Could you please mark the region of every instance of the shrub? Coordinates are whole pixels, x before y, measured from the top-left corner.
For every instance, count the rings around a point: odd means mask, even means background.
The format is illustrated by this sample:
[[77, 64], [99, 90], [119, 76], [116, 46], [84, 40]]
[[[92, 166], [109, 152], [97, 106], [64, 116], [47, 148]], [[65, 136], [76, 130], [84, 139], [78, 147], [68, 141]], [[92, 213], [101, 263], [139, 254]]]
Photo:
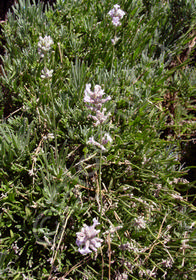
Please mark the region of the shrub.
[[[181, 138], [186, 134], [190, 134], [195, 125], [188, 111], [191, 100], [195, 93], [194, 67], [189, 60], [177, 64], [177, 58], [192, 42], [195, 8], [188, 0], [183, 2], [189, 14], [180, 32], [176, 33], [178, 24], [170, 18], [171, 13], [175, 17], [174, 11], [167, 12], [175, 2], [150, 1], [119, 1], [120, 8], [126, 13], [116, 27], [108, 13], [116, 3], [109, 1], [58, 0], [53, 7], [48, 6], [44, 13], [42, 3], [19, 0], [8, 15], [8, 19], [3, 26], [6, 54], [2, 58], [3, 62], [1, 79], [2, 87], [2, 118], [0, 126], [0, 167], [1, 189], [1, 234], [0, 279], [186, 279], [194, 279], [194, 235], [195, 231], [193, 195], [188, 192], [192, 184], [183, 178], [187, 172], [181, 163]], [[184, 13], [180, 6], [179, 12]]]

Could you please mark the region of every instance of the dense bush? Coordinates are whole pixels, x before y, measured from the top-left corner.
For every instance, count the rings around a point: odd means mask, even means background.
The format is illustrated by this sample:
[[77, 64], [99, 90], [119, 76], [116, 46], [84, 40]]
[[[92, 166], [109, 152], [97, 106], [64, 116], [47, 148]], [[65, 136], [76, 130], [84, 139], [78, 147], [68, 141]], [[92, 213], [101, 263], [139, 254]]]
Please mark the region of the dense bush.
[[[188, 141], [196, 127], [193, 115], [193, 101], [196, 90], [193, 56], [195, 37], [195, 1], [152, 1], [132, 0], [120, 1], [60, 0], [52, 7], [48, 6], [44, 13], [42, 3], [30, 4], [29, 0], [18, 0], [3, 27], [3, 35], [6, 43], [1, 72], [0, 174], [1, 186], [1, 232], [0, 279], [194, 279], [195, 269], [195, 216], [194, 195], [188, 191], [195, 186], [183, 178], [188, 171], [181, 162], [181, 141], [184, 137]], [[109, 13], [115, 4], [119, 4], [125, 15], [121, 14], [115, 26]]]

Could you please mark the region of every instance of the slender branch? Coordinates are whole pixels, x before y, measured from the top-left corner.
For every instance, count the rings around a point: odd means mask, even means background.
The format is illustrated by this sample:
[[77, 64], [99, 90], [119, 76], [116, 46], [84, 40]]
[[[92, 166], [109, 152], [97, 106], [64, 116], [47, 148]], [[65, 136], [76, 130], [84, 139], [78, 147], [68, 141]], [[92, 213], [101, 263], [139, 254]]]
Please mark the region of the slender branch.
[[64, 224], [63, 227], [59, 241], [59, 242], [55, 251], [54, 257], [52, 259], [51, 269], [50, 274], [48, 280], [50, 280], [54, 264], [55, 261], [60, 247], [65, 231], [67, 224], [68, 221], [70, 217], [74, 210], [73, 209], [68, 212], [70, 213], [68, 213]]

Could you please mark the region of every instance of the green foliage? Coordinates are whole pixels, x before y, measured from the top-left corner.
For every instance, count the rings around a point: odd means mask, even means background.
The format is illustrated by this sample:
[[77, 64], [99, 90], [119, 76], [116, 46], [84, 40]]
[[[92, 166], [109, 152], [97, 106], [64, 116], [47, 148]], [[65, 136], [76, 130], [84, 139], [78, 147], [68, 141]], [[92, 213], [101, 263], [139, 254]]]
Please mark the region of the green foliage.
[[[196, 91], [195, 68], [193, 57], [195, 34], [195, 2], [190, 0], [176, 1], [149, 1], [123, 0], [118, 3], [126, 13], [119, 27], [114, 27], [108, 14], [116, 2], [112, 1], [57, 0], [53, 7], [44, 7], [42, 3], [28, 0], [19, 0], [8, 14], [8, 19], [3, 25], [3, 36], [5, 40], [5, 54], [2, 58], [0, 99], [2, 104], [0, 111], [1, 118], [0, 129], [0, 201], [1, 207], [0, 222], [1, 230], [0, 279], [115, 279], [194, 279], [195, 250], [194, 246], [195, 230], [194, 182], [191, 183], [184, 179], [188, 171], [181, 162], [182, 153], [181, 148], [183, 139], [190, 140], [195, 129], [195, 95]], [[84, 103], [84, 93], [86, 84], [101, 86], [105, 93], [104, 98], [110, 96], [111, 100], [102, 105], [110, 115], [105, 123], [95, 127], [89, 114], [95, 114]], [[84, 223], [91, 225], [93, 218], [99, 219], [99, 237], [103, 239], [102, 245], [97, 252], [84, 256], [79, 253], [76, 243], [76, 233], [80, 231]], [[107, 131], [113, 140], [103, 151], [95, 145], [91, 145], [87, 143], [92, 135], [98, 142]], [[50, 36], [54, 42], [42, 58], [38, 49], [39, 37]], [[42, 78], [44, 68], [53, 70], [52, 77]], [[114, 46], [110, 40], [119, 37]]]

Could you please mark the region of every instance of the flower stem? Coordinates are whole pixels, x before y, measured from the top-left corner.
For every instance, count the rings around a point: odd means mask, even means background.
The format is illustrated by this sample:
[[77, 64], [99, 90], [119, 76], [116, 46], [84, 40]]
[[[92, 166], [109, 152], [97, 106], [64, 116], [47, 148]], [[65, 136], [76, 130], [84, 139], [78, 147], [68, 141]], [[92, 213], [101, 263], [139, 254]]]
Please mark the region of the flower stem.
[[[101, 175], [102, 175], [101, 169], [102, 171], [102, 149], [100, 149], [100, 153], [99, 166], [99, 180], [98, 178], [99, 184], [99, 197], [101, 205], [101, 209], [100, 207], [99, 211], [102, 217], [103, 202], [102, 199], [101, 181], [102, 181]], [[100, 127], [100, 139], [102, 139], [102, 127]]]
[[55, 148], [55, 156], [57, 160], [58, 153], [57, 144], [57, 140], [56, 127], [56, 123], [55, 112], [54, 99], [54, 95], [52, 91], [51, 84], [52, 83], [48, 82], [49, 89], [51, 97], [52, 105], [52, 112], [53, 122], [54, 132]]
[[[111, 71], [112, 71], [114, 64], [115, 50], [115, 45], [113, 44], [112, 54], [112, 58]], [[116, 36], [116, 32], [117, 34], [116, 29], [115, 27], [115, 32], [114, 39], [115, 41]]]

